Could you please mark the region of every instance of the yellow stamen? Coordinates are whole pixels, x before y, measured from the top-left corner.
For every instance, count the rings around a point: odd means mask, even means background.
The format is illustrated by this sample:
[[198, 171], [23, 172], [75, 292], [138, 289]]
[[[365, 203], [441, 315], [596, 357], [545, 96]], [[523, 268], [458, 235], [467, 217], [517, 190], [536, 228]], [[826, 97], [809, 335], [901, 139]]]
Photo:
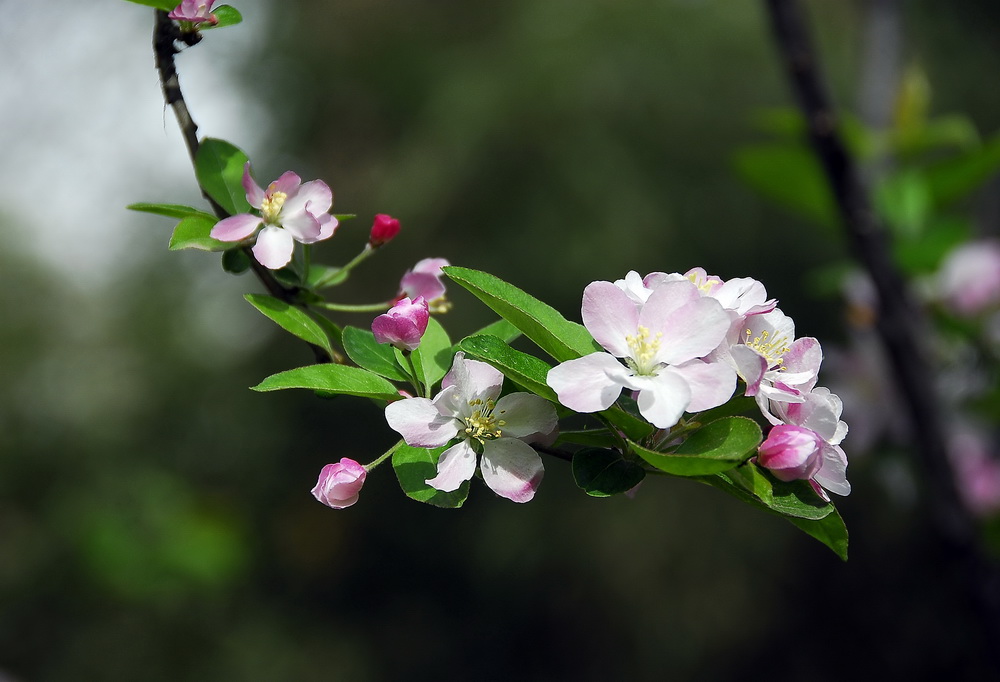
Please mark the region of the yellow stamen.
[[662, 332], [658, 332], [655, 337], [651, 339], [650, 330], [643, 326], [638, 326], [636, 335], [627, 335], [626, 340], [632, 355], [627, 361], [636, 373], [642, 375], [653, 375], [657, 367], [654, 361], [661, 345]]
[[474, 399], [468, 403], [474, 410], [472, 414], [464, 419], [466, 426], [465, 433], [468, 437], [477, 441], [482, 444], [487, 440], [497, 439], [502, 436], [502, 427], [506, 425], [506, 421], [498, 417], [506, 412], [502, 409], [497, 415], [493, 414], [497, 404], [491, 400], [484, 401], [480, 399]]
[[744, 343], [751, 348], [759, 353], [767, 360], [769, 368], [780, 367], [783, 362], [783, 354], [788, 352], [790, 349], [787, 344], [789, 340], [785, 337], [779, 337], [769, 342], [770, 332], [766, 330], [762, 331], [760, 335], [751, 339], [752, 333], [751, 329], [746, 329]]
[[269, 224], [275, 223], [280, 212], [287, 198], [287, 194], [280, 191], [269, 191], [265, 196], [261, 204], [261, 212], [265, 222]]

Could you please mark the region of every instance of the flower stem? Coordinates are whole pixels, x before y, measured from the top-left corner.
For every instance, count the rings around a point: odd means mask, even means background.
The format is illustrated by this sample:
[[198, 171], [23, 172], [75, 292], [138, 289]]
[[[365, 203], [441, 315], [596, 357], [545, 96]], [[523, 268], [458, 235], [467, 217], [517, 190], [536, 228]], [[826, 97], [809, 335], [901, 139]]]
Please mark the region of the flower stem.
[[318, 302], [311, 305], [325, 309], [342, 312], [378, 312], [386, 310], [392, 306], [391, 302], [382, 302], [371, 304], [341, 304], [326, 302]]
[[395, 451], [405, 443], [405, 440], [401, 440], [396, 443], [388, 450], [374, 461], [364, 466], [365, 470], [369, 472], [379, 465], [392, 455]]
[[372, 255], [376, 251], [370, 244], [366, 244], [362, 251], [349, 262], [341, 268], [341, 272], [348, 272]]

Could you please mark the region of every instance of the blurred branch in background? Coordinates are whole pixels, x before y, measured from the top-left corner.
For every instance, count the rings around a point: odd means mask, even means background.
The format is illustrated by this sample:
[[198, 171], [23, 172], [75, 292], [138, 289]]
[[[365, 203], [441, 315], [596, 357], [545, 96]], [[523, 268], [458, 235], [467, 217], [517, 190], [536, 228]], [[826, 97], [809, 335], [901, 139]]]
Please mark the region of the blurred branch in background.
[[[894, 379], [911, 423], [912, 449], [919, 458], [922, 489], [931, 527], [960, 572], [991, 641], [1000, 641], [1000, 579], [996, 566], [985, 556], [977, 538], [976, 523], [958, 495], [947, 454], [942, 406], [935, 389], [934, 369], [927, 359], [928, 325], [910, 296], [905, 282], [893, 261], [888, 237], [873, 209], [858, 170], [838, 131], [837, 119], [822, 82], [817, 60], [803, 16], [795, 0], [767, 0], [766, 4], [778, 49], [806, 123], [809, 141], [821, 165], [836, 202], [836, 206], [854, 256], [862, 264], [876, 289], [878, 302], [877, 329], [893, 371]], [[994, 664], [1000, 666], [996, 650], [991, 651]], [[889, 10], [886, 2], [877, 3]]]

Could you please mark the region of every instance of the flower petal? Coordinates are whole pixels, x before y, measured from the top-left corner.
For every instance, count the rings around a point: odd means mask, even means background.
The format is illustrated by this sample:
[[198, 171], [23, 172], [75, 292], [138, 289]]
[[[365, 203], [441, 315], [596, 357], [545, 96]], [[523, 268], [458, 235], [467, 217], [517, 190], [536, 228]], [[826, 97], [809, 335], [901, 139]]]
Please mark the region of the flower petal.
[[295, 213], [286, 213], [283, 209], [280, 218], [281, 226], [287, 229], [296, 241], [305, 244], [312, 243], [318, 240], [322, 227], [318, 219], [312, 214], [306, 211], [302, 211]]
[[262, 264], [270, 269], [280, 269], [291, 261], [294, 249], [294, 241], [291, 233], [277, 226], [266, 226], [259, 234], [253, 252], [256, 259]]
[[272, 194], [275, 192], [282, 192], [288, 195], [293, 195], [298, 189], [301, 183], [301, 178], [295, 173], [291, 171], [287, 171], [269, 185], [266, 191], [267, 194]]
[[264, 191], [255, 181], [250, 173], [251, 163], [247, 161], [244, 167], [244, 171], [242, 181], [242, 185], [245, 190], [248, 203], [255, 209], [260, 209], [264, 198]]
[[229, 242], [239, 241], [248, 237], [253, 233], [262, 222], [260, 217], [250, 214], [238, 214], [219, 221], [213, 227], [210, 232], [211, 237], [220, 241]]
[[472, 478], [476, 465], [476, 455], [466, 439], [442, 453], [437, 464], [437, 476], [425, 481], [427, 485], [444, 492], [451, 492], [458, 489], [462, 483]]
[[409, 446], [430, 448], [442, 446], [457, 436], [459, 423], [453, 417], [441, 413], [437, 405], [427, 398], [410, 398], [390, 403], [385, 409], [385, 417], [390, 427], [399, 433]]
[[674, 366], [670, 369], [683, 377], [691, 389], [691, 400], [686, 410], [690, 412], [698, 412], [722, 405], [732, 397], [736, 387], [736, 372], [729, 366], [721, 362], [704, 362], [699, 359], [680, 365]]
[[442, 389], [455, 385], [462, 400], [469, 402], [476, 400], [486, 401], [495, 399], [499, 396], [503, 381], [503, 374], [488, 364], [480, 361], [466, 359], [464, 353], [460, 352], [455, 355], [451, 369], [442, 380]]
[[827, 445], [822, 448], [822, 465], [813, 478], [818, 483], [829, 491], [842, 496], [850, 495], [851, 487], [846, 477], [846, 469], [848, 464], [846, 454], [839, 446]]
[[[649, 329], [652, 335], [662, 334], [656, 360], [669, 364], [679, 364], [708, 355], [723, 342], [731, 325], [731, 318], [716, 299], [709, 297], [700, 297], [695, 286], [689, 282], [667, 282], [655, 290], [640, 313], [639, 324]], [[676, 304], [687, 296], [689, 301], [681, 305]], [[692, 291], [695, 298], [691, 300]]]
[[302, 184], [294, 196], [289, 196], [282, 209], [283, 213], [300, 213], [308, 209], [313, 215], [317, 216], [330, 210], [333, 202], [333, 195], [329, 186], [321, 180], [312, 180]]
[[611, 354], [620, 358], [629, 356], [631, 352], [625, 337], [636, 334], [639, 316], [637, 307], [630, 297], [621, 289], [613, 283], [604, 281], [596, 281], [588, 285], [584, 291], [582, 307], [582, 316], [584, 324], [595, 340]]
[[608, 409], [619, 396], [629, 374], [628, 370], [611, 354], [596, 352], [586, 356], [565, 362], [548, 371], [546, 382], [557, 393], [560, 403], [578, 412], [588, 413]]
[[544, 468], [540, 457], [531, 447], [519, 440], [512, 438], [501, 438], [494, 441], [487, 441], [484, 446], [484, 452], [481, 463], [481, 470], [484, 482], [497, 494], [514, 502], [523, 503], [532, 499], [544, 473]]
[[537, 395], [524, 392], [516, 392], [504, 396], [497, 402], [494, 414], [497, 419], [502, 419], [505, 423], [500, 427], [504, 437], [529, 439], [528, 443], [535, 441], [529, 437], [535, 436], [544, 437], [550, 434], [555, 430], [558, 421], [553, 404]]
[[630, 377], [630, 387], [639, 391], [637, 401], [640, 413], [652, 424], [658, 428], [669, 428], [676, 424], [690, 403], [691, 397], [691, 389], [683, 377], [669, 368], [664, 368], [655, 376]]

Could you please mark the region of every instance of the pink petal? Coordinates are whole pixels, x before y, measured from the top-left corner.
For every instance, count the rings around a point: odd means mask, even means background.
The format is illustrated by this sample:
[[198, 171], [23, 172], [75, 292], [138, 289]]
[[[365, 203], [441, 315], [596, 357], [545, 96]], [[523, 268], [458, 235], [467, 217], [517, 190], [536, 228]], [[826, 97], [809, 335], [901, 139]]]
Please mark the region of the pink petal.
[[532, 499], [544, 473], [544, 467], [540, 457], [531, 447], [519, 440], [511, 438], [501, 438], [494, 441], [487, 441], [484, 445], [484, 452], [481, 463], [481, 470], [484, 482], [497, 494], [514, 502], [523, 503]]
[[[684, 293], [684, 282], [669, 282], [656, 289], [640, 313], [639, 324], [649, 329], [653, 335], [662, 333], [657, 359], [668, 364], [679, 364], [708, 355], [723, 342], [731, 324], [730, 316], [715, 299], [710, 297], [699, 297], [679, 306], [675, 305]], [[690, 288], [697, 297], [697, 290], [692, 284]]]
[[253, 252], [256, 259], [262, 264], [272, 270], [282, 268], [291, 261], [294, 249], [294, 241], [292, 235], [288, 231], [276, 226], [267, 226], [259, 233]]
[[689, 412], [698, 412], [722, 405], [732, 397], [736, 387], [736, 372], [729, 366], [721, 362], [715, 362], [707, 363], [700, 360], [695, 360], [688, 363], [671, 367], [672, 371], [682, 376], [691, 389], [691, 400], [686, 409]]
[[851, 487], [846, 477], [847, 457], [843, 450], [838, 446], [825, 445], [822, 452], [822, 466], [813, 478], [818, 483], [831, 492], [843, 496], [850, 495]]
[[249, 214], [238, 214], [219, 221], [215, 225], [210, 232], [211, 237], [220, 241], [229, 242], [239, 241], [248, 237], [253, 233], [262, 222], [260, 217]]
[[582, 316], [584, 324], [598, 343], [614, 356], [621, 358], [629, 356], [631, 351], [626, 340], [627, 336], [636, 335], [639, 315], [635, 304], [624, 291], [611, 282], [597, 281], [586, 286], [583, 297]]
[[400, 291], [412, 298], [422, 296], [429, 301], [439, 298], [445, 294], [446, 288], [441, 279], [441, 275], [436, 275], [432, 273], [411, 271], [407, 273], [401, 278], [400, 285]]
[[425, 398], [409, 398], [391, 403], [385, 409], [385, 417], [390, 427], [399, 433], [409, 446], [430, 448], [442, 446], [457, 436], [459, 429], [459, 422], [451, 416], [443, 414], [435, 403]]
[[260, 209], [264, 198], [264, 191], [255, 181], [250, 173], [251, 164], [248, 160], [244, 167], [244, 171], [242, 181], [242, 185], [245, 190], [248, 203], [255, 209]]
[[303, 183], [298, 189], [294, 196], [289, 196], [283, 207], [283, 212], [298, 213], [306, 210], [307, 205], [311, 204], [309, 211], [315, 216], [328, 212], [333, 204], [333, 193], [327, 184], [319, 179]]
[[312, 243], [318, 240], [322, 227], [318, 219], [313, 215], [305, 211], [294, 213], [288, 213], [283, 209], [280, 216], [281, 226], [287, 229], [295, 240], [305, 244]]
[[608, 409], [619, 396], [629, 374], [628, 370], [610, 354], [597, 352], [589, 355], [562, 363], [548, 371], [546, 382], [557, 393], [560, 403], [578, 412], [588, 413]]
[[428, 485], [444, 492], [451, 492], [458, 489], [463, 482], [471, 479], [475, 471], [477, 456], [467, 441], [463, 441], [441, 453], [437, 466], [437, 476], [424, 482]]
[[339, 224], [338, 220], [332, 215], [328, 213], [325, 213], [317, 217], [320, 224], [320, 231], [319, 235], [316, 239], [316, 241], [321, 241], [333, 236]]
[[499, 396], [503, 381], [503, 374], [488, 364], [480, 361], [466, 359], [464, 353], [460, 352], [455, 355], [451, 369], [442, 380], [442, 389], [454, 385], [464, 401], [483, 400], [481, 401], [495, 400]]
[[556, 428], [558, 420], [552, 403], [537, 395], [521, 392], [516, 392], [503, 397], [497, 402], [494, 414], [497, 419], [501, 419], [506, 423], [500, 427], [504, 437], [521, 438], [526, 438], [537, 435], [544, 436], [552, 433]]
[[286, 171], [276, 180], [270, 184], [266, 191], [267, 194], [271, 195], [275, 192], [282, 192], [290, 196], [297, 191], [301, 183], [301, 179], [298, 175], [291, 171]]
[[738, 344], [730, 347], [730, 354], [735, 364], [737, 373], [748, 384], [744, 395], [753, 396], [757, 394], [763, 377], [767, 369], [767, 360], [760, 354], [744, 344]]

